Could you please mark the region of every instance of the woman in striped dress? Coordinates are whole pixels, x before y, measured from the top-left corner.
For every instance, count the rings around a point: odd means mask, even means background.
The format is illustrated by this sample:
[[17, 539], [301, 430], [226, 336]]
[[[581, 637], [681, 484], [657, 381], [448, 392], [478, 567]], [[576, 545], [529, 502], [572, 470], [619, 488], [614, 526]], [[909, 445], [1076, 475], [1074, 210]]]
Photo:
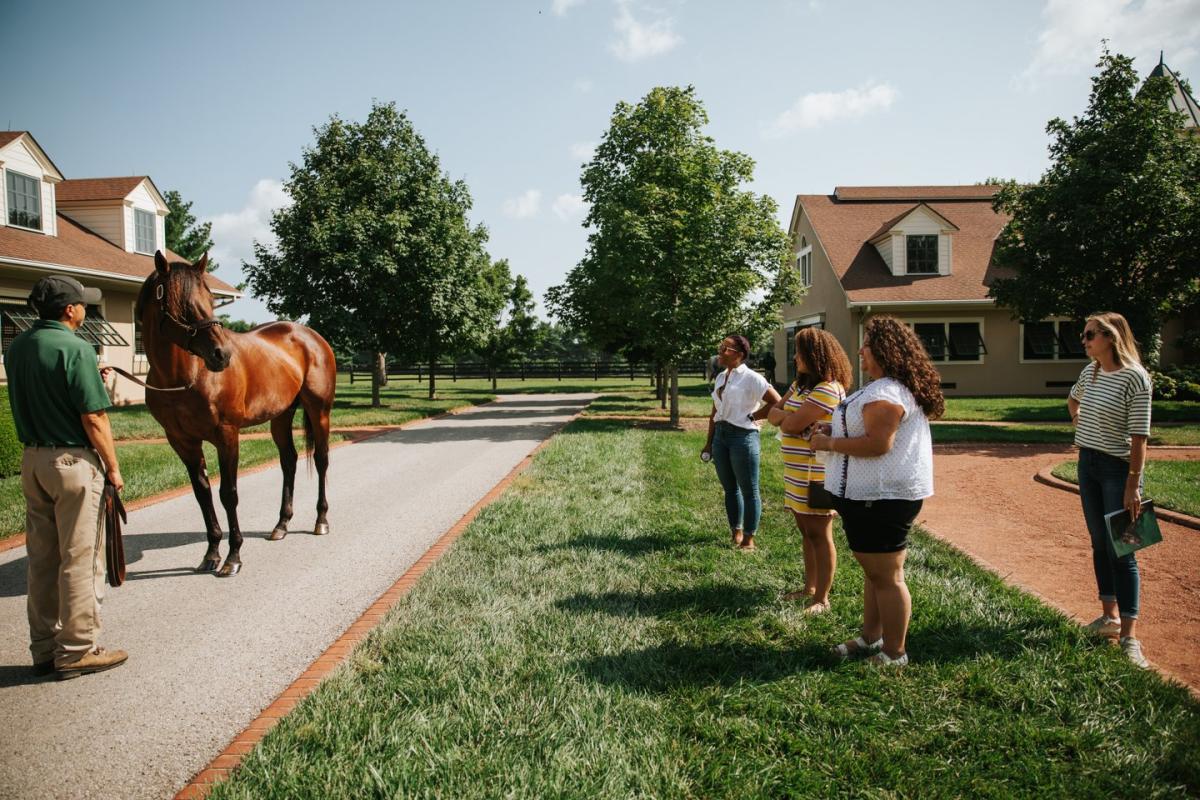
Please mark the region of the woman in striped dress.
[[1087, 626], [1088, 631], [1105, 636], [1119, 636], [1123, 652], [1137, 666], [1147, 667], [1136, 632], [1140, 594], [1140, 575], [1134, 553], [1117, 559], [1111, 552], [1104, 515], [1125, 508], [1135, 519], [1140, 512], [1142, 475], [1150, 426], [1152, 389], [1150, 378], [1140, 361], [1134, 337], [1125, 318], [1112, 312], [1090, 315], [1081, 338], [1090, 361], [1069, 393], [1068, 407], [1076, 428], [1075, 443], [1079, 448], [1078, 479], [1085, 522], [1091, 538], [1094, 570], [1103, 614]]
[[768, 416], [768, 422], [781, 428], [784, 469], [784, 489], [785, 505], [793, 514], [803, 537], [804, 571], [804, 587], [784, 594], [784, 600], [808, 600], [807, 613], [818, 614], [829, 610], [829, 595], [836, 566], [836, 553], [832, 537], [833, 510], [815, 509], [808, 505], [810, 483], [824, 480], [824, 463], [817, 459], [807, 437], [813, 425], [830, 422], [833, 410], [841, 402], [852, 383], [851, 367], [846, 353], [833, 335], [821, 329], [805, 328], [795, 334], [796, 381]]

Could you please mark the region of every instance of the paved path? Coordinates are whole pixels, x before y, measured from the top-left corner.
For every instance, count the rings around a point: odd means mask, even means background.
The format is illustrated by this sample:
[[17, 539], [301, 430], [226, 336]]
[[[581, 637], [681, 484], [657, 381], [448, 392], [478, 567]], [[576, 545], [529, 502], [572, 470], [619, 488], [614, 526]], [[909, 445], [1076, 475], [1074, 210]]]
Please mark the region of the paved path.
[[[239, 482], [241, 524], [246, 537], [241, 575], [227, 580], [192, 573], [206, 549], [199, 511], [192, 496], [176, 498], [132, 513], [125, 535], [129, 582], [109, 591], [104, 606], [105, 644], [129, 650], [130, 662], [116, 670], [61, 683], [31, 677], [25, 616], [25, 548], [0, 554], [0, 798], [113, 798], [170, 797], [268, 705], [438, 538], [530, 452], [591, 400], [593, 395], [503, 396], [500, 401], [333, 450], [330, 473], [330, 537], [292, 533], [282, 543], [265, 540], [277, 516], [281, 478], [277, 469], [244, 476]], [[295, 528], [313, 525], [316, 483], [302, 461], [297, 475]]]
[[[1072, 446], [974, 444], [935, 447], [935, 496], [926, 501], [918, 521], [923, 527], [971, 555], [1009, 581], [1032, 591], [1084, 624], [1100, 614], [1089, 541], [1078, 495], [1033, 481], [1033, 476], [1045, 467], [1078, 457]], [[1200, 694], [1200, 665], [1197, 661], [1200, 635], [1200, 532], [1160, 520], [1163, 542], [1137, 553], [1142, 584], [1139, 632], [1148, 659], [1162, 672], [1179, 680]], [[1149, 459], [1200, 459], [1200, 448], [1151, 448]]]

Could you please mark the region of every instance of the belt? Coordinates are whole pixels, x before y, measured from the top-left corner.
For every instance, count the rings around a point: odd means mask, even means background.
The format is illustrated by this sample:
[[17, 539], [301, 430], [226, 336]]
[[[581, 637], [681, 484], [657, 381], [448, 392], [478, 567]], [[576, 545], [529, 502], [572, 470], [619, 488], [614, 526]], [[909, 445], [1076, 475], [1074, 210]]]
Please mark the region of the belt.
[[39, 449], [75, 449], [79, 448], [88, 449], [92, 449], [91, 445], [64, 444], [42, 443], [26, 443], [24, 448]]

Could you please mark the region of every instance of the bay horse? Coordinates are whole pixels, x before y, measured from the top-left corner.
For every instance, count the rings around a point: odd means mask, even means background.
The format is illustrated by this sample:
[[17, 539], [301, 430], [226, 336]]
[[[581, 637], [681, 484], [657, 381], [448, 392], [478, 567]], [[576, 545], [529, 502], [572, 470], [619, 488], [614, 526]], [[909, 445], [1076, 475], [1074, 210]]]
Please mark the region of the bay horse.
[[[284, 539], [293, 513], [294, 480], [298, 456], [291, 432], [296, 409], [303, 411], [307, 453], [311, 453], [318, 472], [317, 516], [313, 534], [328, 534], [326, 489], [331, 411], [335, 392], [336, 364], [332, 348], [318, 333], [303, 325], [287, 322], [268, 323], [245, 333], [229, 332], [214, 316], [212, 295], [206, 283], [207, 253], [196, 264], [168, 261], [161, 251], [155, 253], [155, 270], [142, 285], [135, 308], [150, 368], [147, 383], [152, 390], [146, 392], [146, 403], [153, 417], [164, 427], [167, 440], [185, 465], [206, 526], [208, 549], [197, 570], [228, 578], [240, 572], [242, 536], [237, 517], [237, 477], [240, 429], [270, 421], [271, 434], [279, 452], [284, 478], [279, 519], [269, 539]], [[217, 450], [221, 480], [219, 493], [229, 524], [229, 553], [220, 566], [221, 529], [215, 512], [202, 442], [212, 442]]]

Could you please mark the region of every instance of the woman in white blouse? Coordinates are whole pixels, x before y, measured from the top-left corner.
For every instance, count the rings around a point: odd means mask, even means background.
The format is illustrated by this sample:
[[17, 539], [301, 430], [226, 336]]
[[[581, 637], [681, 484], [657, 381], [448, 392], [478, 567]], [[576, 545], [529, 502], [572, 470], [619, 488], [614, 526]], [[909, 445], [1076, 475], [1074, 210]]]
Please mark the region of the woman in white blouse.
[[755, 421], [765, 418], [770, 409], [780, 400], [780, 396], [767, 379], [749, 368], [745, 363], [750, 351], [749, 341], [744, 336], [730, 335], [723, 339], [718, 349], [718, 360], [722, 371], [716, 377], [712, 394], [713, 410], [710, 416], [707, 440], [701, 454], [703, 460], [712, 460], [724, 491], [726, 511], [733, 544], [743, 550], [755, 550], [755, 538], [761, 513], [761, 499], [759, 491], [760, 451], [759, 429]]
[[939, 375], [914, 331], [897, 319], [883, 316], [869, 320], [859, 353], [864, 370], [873, 380], [840, 404], [834, 414], [830, 434], [820, 433], [811, 436], [812, 448], [832, 452], [826, 468], [826, 487], [832, 494], [851, 550], [864, 571], [864, 619], [860, 636], [836, 646], [833, 651], [843, 658], [879, 650], [871, 659], [874, 664], [902, 666], [907, 663], [906, 640], [912, 601], [903, 576], [908, 532], [926, 497], [933, 495], [932, 452], [929, 419], [939, 417], [945, 410]]

